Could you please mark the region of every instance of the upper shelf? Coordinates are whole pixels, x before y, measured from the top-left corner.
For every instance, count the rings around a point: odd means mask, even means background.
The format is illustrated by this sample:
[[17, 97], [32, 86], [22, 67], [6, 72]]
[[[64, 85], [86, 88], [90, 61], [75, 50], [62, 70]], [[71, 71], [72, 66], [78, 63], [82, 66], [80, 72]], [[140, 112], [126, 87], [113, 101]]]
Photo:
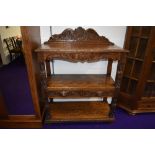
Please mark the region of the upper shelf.
[[94, 52], [92, 53], [99, 52], [103, 53], [108, 52], [128, 52], [128, 50], [124, 50], [124, 49], [117, 46], [113, 43], [109, 41], [106, 37], [102, 36], [99, 36], [96, 31], [92, 29], [88, 29], [86, 30], [81, 27], [78, 27], [78, 28], [74, 30], [72, 29], [68, 29], [64, 30], [61, 34], [56, 34], [51, 36], [49, 40], [42, 45], [37, 49], [34, 51], [39, 52], [44, 52], [65, 53], [69, 53], [90, 52]]

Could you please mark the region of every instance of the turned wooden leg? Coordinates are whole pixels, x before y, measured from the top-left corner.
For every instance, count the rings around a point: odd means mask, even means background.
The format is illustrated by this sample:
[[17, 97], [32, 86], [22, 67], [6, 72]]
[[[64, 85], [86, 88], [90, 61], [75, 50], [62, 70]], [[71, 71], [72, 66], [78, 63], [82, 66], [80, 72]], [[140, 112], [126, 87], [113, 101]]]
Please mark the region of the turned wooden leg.
[[117, 98], [113, 98], [111, 102], [110, 109], [109, 117], [114, 117], [115, 110], [116, 108]]
[[48, 98], [49, 104], [53, 103], [53, 98], [49, 98], [49, 100]]
[[[41, 89], [40, 87], [41, 93], [40, 92], [41, 98], [41, 99], [43, 106], [44, 104], [45, 110], [45, 115], [46, 113], [49, 114], [48, 110], [49, 108], [49, 101], [46, 91], [47, 83], [46, 78], [45, 61], [43, 60], [39, 57], [38, 58], [40, 69], [40, 85]], [[44, 118], [46, 118], [51, 116], [46, 116], [48, 115], [44, 116]]]
[[51, 76], [50, 61], [46, 61], [46, 66], [47, 76]]
[[10, 52], [10, 62], [12, 62], [12, 54]]
[[125, 66], [126, 58], [126, 54], [122, 54], [120, 60], [118, 62], [117, 70], [116, 74], [115, 83], [115, 92], [113, 97], [112, 100], [110, 108], [110, 112], [109, 114], [111, 118], [112, 116], [113, 118], [114, 114], [116, 107], [118, 95], [120, 90], [120, 86], [123, 75], [123, 71]]
[[103, 102], [107, 102], [107, 97], [104, 97], [103, 100]]

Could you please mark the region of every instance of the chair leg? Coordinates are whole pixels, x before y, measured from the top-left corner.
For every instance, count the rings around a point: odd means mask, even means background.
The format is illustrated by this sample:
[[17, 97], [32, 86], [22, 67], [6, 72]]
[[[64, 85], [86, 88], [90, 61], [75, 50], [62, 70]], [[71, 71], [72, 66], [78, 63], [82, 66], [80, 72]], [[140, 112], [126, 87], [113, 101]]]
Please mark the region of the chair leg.
[[10, 62], [12, 62], [12, 54], [10, 52]]

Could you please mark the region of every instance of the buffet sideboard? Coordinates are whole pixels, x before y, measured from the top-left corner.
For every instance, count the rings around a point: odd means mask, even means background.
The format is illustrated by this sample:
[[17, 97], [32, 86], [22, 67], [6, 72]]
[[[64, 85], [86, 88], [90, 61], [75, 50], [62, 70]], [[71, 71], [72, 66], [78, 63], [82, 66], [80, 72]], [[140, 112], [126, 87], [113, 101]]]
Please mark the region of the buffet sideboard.
[[[52, 35], [49, 40], [42, 45], [37, 49], [35, 51], [40, 70], [39, 80], [40, 82], [40, 96], [41, 108], [44, 114], [45, 123], [60, 122], [66, 122], [73, 121], [71, 122], [86, 121], [113, 121], [114, 117], [115, 109], [119, 92], [124, 68], [126, 59], [126, 54], [129, 52], [115, 45], [111, 42], [104, 36], [99, 36], [95, 30], [91, 29], [86, 30], [79, 26], [76, 30], [69, 29], [65, 29], [61, 34]], [[103, 60], [108, 61], [107, 70], [107, 74], [53, 74], [50, 67], [50, 63], [54, 60], [63, 60], [72, 62], [76, 63], [77, 62], [89, 62], [87, 63], [95, 62]], [[53, 100], [56, 98], [60, 99], [75, 98], [73, 99], [82, 98], [89, 98], [91, 97], [99, 97], [103, 99], [102, 101], [94, 101], [62, 102], [57, 102]], [[114, 61], [118, 61], [117, 71], [115, 80], [111, 78], [112, 65]], [[108, 103], [107, 98], [112, 97], [111, 103]]]

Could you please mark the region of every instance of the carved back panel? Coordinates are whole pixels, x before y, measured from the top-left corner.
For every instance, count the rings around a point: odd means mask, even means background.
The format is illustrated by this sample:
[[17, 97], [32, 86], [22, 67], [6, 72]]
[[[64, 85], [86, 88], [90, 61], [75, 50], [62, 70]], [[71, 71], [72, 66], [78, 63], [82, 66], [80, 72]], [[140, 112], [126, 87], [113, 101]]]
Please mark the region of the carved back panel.
[[85, 28], [79, 27], [74, 30], [69, 28], [70, 29], [66, 29], [60, 34], [56, 34], [51, 36], [47, 43], [50, 44], [48, 43], [55, 42], [64, 42], [69, 41], [74, 42], [72, 41], [77, 42], [93, 42], [91, 43], [99, 42], [106, 45], [114, 45], [113, 43], [109, 41], [106, 37], [102, 36], [99, 36], [97, 32], [95, 30], [91, 29], [85, 29], [87, 30], [83, 29]]
[[38, 60], [41, 62], [46, 61], [46, 67], [48, 72], [47, 75], [51, 74], [49, 62], [54, 59], [64, 60], [74, 62], [95, 62], [101, 60], [107, 60], [109, 61], [107, 70], [109, 77], [111, 73], [112, 64], [114, 60], [120, 60], [121, 54], [122, 53], [127, 52], [127, 51], [123, 49], [118, 47], [111, 42], [105, 37], [104, 36], [100, 36], [95, 30], [91, 29], [85, 29], [81, 27], [79, 27], [74, 30], [72, 29], [68, 29], [64, 30], [61, 34], [55, 34], [50, 37], [48, 41], [44, 43], [41, 47], [36, 50], [37, 53], [38, 51]]

